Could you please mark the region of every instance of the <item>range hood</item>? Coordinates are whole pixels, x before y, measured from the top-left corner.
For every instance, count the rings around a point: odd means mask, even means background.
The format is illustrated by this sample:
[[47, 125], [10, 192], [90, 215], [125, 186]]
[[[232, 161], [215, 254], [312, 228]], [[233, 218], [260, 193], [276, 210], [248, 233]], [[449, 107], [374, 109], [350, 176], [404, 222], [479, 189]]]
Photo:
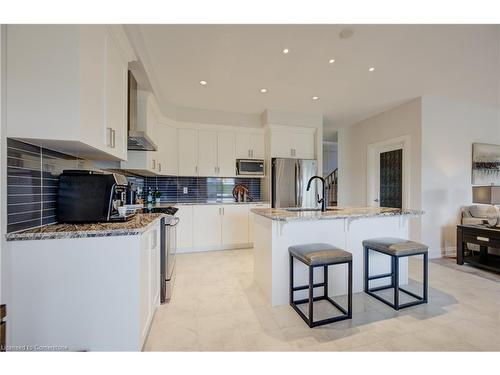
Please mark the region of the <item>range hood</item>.
[[138, 105], [137, 82], [130, 70], [128, 73], [128, 150], [139, 151], [156, 151], [157, 147], [156, 145], [146, 132], [138, 128]]

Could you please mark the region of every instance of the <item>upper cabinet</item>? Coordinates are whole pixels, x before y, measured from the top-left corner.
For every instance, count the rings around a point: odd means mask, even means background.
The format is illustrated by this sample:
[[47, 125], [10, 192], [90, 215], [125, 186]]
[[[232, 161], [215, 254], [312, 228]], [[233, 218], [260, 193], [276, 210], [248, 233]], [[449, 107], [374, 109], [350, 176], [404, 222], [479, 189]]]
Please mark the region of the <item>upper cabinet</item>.
[[235, 135], [233, 132], [179, 128], [178, 131], [178, 154], [179, 176], [230, 177], [236, 176]]
[[236, 133], [236, 159], [264, 159], [265, 155], [265, 145], [264, 136], [265, 135], [261, 134]]
[[235, 142], [235, 134], [231, 132], [217, 132], [217, 153], [218, 157], [217, 174], [219, 176], [226, 177], [230, 177], [235, 176], [236, 170]]
[[198, 176], [218, 176], [218, 145], [217, 132], [213, 131], [208, 131], [198, 130], [198, 163], [197, 161], [198, 168]]
[[179, 176], [198, 176], [198, 131], [195, 129], [178, 129], [178, 170]]
[[315, 128], [284, 127], [280, 126], [280, 127], [273, 126], [270, 130], [271, 143], [271, 157], [306, 159], [315, 159]]
[[125, 160], [127, 156], [127, 73], [128, 61], [132, 59], [130, 53], [123, 48], [123, 41], [117, 34], [117, 28], [101, 25], [9, 25], [7, 33], [7, 63], [6, 71], [9, 93], [7, 104], [7, 136], [38, 144], [64, 153], [97, 160]]

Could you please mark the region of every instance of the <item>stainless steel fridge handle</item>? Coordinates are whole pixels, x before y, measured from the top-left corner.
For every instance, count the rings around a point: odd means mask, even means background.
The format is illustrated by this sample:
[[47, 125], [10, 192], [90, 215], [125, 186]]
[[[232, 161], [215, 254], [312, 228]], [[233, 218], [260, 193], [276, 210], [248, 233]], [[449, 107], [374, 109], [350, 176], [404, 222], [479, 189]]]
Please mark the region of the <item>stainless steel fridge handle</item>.
[[295, 165], [295, 179], [296, 183], [295, 200], [295, 206], [298, 207], [302, 205], [302, 183], [301, 172], [300, 163], [296, 162]]

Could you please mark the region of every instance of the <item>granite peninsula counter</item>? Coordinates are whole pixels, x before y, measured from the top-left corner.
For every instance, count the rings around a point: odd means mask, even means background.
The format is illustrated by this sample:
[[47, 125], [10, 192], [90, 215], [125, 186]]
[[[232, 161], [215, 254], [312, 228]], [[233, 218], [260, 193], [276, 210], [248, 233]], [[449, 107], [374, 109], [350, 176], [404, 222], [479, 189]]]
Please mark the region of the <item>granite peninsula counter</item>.
[[162, 218], [166, 214], [152, 213], [143, 214], [139, 213], [128, 221], [124, 222], [110, 222], [82, 224], [51, 224], [36, 228], [25, 230], [20, 232], [10, 233], [6, 235], [6, 241], [33, 240], [65, 239], [76, 238], [107, 237], [112, 236], [126, 236], [139, 235], [148, 230], [151, 226], [156, 225], [158, 220]]
[[[423, 214], [422, 210], [370, 207], [331, 207], [325, 212], [314, 210], [279, 209], [251, 209], [254, 216], [254, 278], [272, 306], [289, 304], [289, 261], [288, 246], [311, 243], [328, 243], [353, 253], [353, 293], [363, 292], [363, 255], [362, 240], [378, 237], [389, 237], [408, 238], [408, 224], [410, 220], [417, 220]], [[330, 266], [329, 279], [330, 286], [329, 291], [330, 296], [343, 295], [347, 290], [347, 275], [345, 265]], [[370, 274], [382, 274], [390, 271], [390, 260], [388, 256], [372, 252], [370, 256]], [[308, 281], [306, 267], [302, 264], [295, 264], [294, 275], [296, 285], [306, 285]], [[407, 262], [405, 258], [400, 261], [400, 282], [403, 286], [408, 281]], [[388, 279], [371, 280], [371, 286], [385, 285]], [[315, 282], [322, 282], [322, 270], [316, 269]], [[298, 291], [296, 297], [306, 298], [307, 291]], [[320, 287], [316, 292], [321, 293]]]

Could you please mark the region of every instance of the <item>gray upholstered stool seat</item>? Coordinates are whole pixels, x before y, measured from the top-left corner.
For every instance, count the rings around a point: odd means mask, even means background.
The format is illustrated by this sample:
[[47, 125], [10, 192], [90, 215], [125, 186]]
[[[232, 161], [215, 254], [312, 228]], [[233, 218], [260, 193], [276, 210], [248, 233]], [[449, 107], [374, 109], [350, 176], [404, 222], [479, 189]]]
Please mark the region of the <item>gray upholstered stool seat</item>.
[[328, 244], [320, 243], [298, 245], [289, 247], [289, 251], [293, 256], [309, 266], [333, 265], [334, 264], [345, 263], [352, 260], [352, 254], [348, 252]]
[[[368, 239], [363, 241], [364, 253], [364, 291], [375, 298], [397, 310], [408, 307], [428, 302], [428, 246], [412, 241], [396, 238], [385, 237]], [[399, 273], [399, 259], [418, 255], [422, 255], [423, 259], [423, 288], [422, 295], [418, 295], [400, 286]], [[370, 275], [370, 251], [381, 253], [391, 258], [391, 269], [390, 273], [374, 275]], [[380, 279], [385, 279], [390, 277], [390, 284], [374, 287], [370, 287], [370, 281]], [[393, 289], [394, 293], [392, 301], [375, 293], [386, 289]], [[416, 300], [406, 303], [400, 303], [399, 293], [400, 291], [414, 298]]]
[[[291, 246], [289, 248], [290, 272], [290, 304], [299, 315], [311, 328], [321, 325], [327, 324], [346, 319], [352, 319], [352, 254], [348, 252], [331, 245], [323, 243], [308, 244]], [[328, 267], [332, 265], [340, 265], [345, 263], [348, 269], [347, 304], [347, 310], [329, 297], [328, 289], [329, 287]], [[314, 321], [313, 307], [315, 301], [326, 300], [336, 308], [342, 312], [342, 315], [335, 316], [320, 320]], [[307, 266], [308, 270], [309, 281], [307, 285], [295, 286], [294, 283], [295, 274], [294, 269], [294, 258]], [[323, 268], [323, 281], [318, 283], [314, 282], [314, 268]], [[294, 292], [298, 292], [308, 290], [308, 298], [294, 299]], [[308, 312], [307, 316], [297, 305], [308, 303]], [[314, 288], [323, 288], [323, 294], [314, 296]]]
[[420, 243], [408, 240], [396, 238], [386, 237], [384, 238], [376, 238], [363, 241], [363, 246], [367, 246], [371, 249], [390, 255], [399, 256], [407, 256], [416, 254], [420, 254], [424, 253], [428, 251], [428, 246]]

